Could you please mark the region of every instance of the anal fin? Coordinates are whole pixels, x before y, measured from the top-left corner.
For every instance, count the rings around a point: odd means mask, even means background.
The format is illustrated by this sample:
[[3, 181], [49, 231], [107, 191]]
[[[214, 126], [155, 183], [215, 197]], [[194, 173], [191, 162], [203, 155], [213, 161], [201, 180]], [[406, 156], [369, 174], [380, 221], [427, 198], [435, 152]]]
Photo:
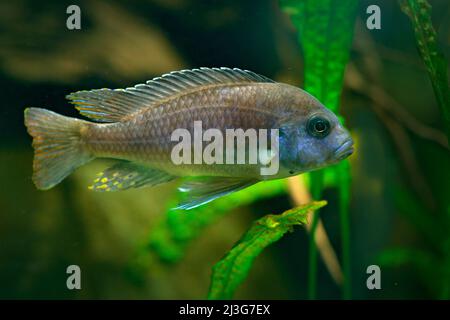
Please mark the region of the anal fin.
[[218, 198], [245, 188], [258, 182], [257, 180], [243, 180], [238, 178], [220, 177], [195, 177], [197, 178], [192, 178], [186, 181], [178, 188], [186, 197], [175, 209], [182, 209], [189, 210], [212, 201]]
[[124, 190], [132, 188], [137, 188], [145, 186], [151, 186], [170, 181], [177, 177], [172, 176], [163, 171], [158, 170], [134, 163], [125, 161], [114, 165], [113, 166], [98, 174], [98, 176], [94, 181], [93, 185], [89, 186], [89, 189], [96, 191], [115, 191]]

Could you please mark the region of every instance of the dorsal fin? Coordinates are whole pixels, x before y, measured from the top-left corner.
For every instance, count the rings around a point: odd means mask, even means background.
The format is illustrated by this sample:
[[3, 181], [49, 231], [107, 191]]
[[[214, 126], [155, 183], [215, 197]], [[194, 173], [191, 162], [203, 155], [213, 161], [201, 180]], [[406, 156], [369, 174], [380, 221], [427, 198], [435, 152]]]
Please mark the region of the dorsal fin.
[[224, 68], [203, 68], [198, 69], [175, 71], [153, 79], [148, 81], [144, 84], [139, 84], [133, 87], [122, 89], [100, 89], [71, 93], [67, 97], [83, 115], [97, 121], [106, 122], [116, 122], [143, 108], [149, 107], [163, 100], [175, 95], [192, 90], [200, 86], [233, 83], [264, 82], [275, 82], [268, 78], [247, 70]]

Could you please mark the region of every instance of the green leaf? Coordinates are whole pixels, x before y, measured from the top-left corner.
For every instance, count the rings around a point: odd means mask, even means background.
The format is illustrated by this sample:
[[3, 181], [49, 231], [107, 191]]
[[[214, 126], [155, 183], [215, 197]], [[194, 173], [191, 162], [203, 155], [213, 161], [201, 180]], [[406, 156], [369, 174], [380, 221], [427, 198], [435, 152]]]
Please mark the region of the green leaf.
[[[220, 198], [212, 202], [207, 205], [198, 207], [188, 211], [180, 210], [168, 210], [164, 216], [150, 232], [150, 236], [148, 240], [146, 248], [152, 252], [156, 253], [162, 261], [172, 263], [176, 262], [183, 257], [186, 248], [192, 240], [198, 237], [204, 229], [223, 215], [229, 212], [236, 207], [250, 204], [261, 199], [268, 198], [286, 193], [287, 189], [285, 180], [275, 180], [273, 181], [262, 182], [245, 189]], [[175, 207], [177, 201], [172, 202], [174, 203], [169, 204], [169, 208]]]
[[[299, 33], [299, 41], [302, 47], [304, 56], [304, 89], [316, 97], [328, 108], [335, 112], [343, 123], [343, 119], [339, 114], [339, 105], [345, 67], [348, 62], [357, 10], [358, 0], [279, 0], [284, 11], [290, 15], [292, 21]], [[350, 298], [351, 294], [350, 263], [350, 226], [349, 211], [350, 173], [348, 161], [337, 166], [326, 168], [323, 175], [312, 177], [311, 182], [312, 189], [327, 187], [331, 185], [338, 185], [340, 197], [339, 212], [341, 219], [344, 283], [343, 298]], [[310, 247], [309, 298], [314, 299], [316, 295], [316, 260], [315, 245]], [[313, 227], [311, 235], [315, 232]]]
[[398, 247], [384, 250], [379, 256], [378, 259], [379, 264], [383, 266], [387, 266], [396, 267], [409, 264], [413, 265], [418, 268], [428, 270], [436, 270], [435, 266], [437, 261], [433, 257], [431, 254], [423, 250], [407, 248]]
[[351, 46], [353, 37], [353, 31], [358, 1], [354, 0], [281, 0], [282, 9], [289, 14], [293, 23], [299, 32], [299, 41], [303, 47], [305, 72], [304, 86], [305, 90], [312, 94], [334, 112], [338, 111], [340, 96], [342, 87], [344, 70], [349, 57], [349, 50]]
[[431, 17], [431, 5], [425, 0], [401, 0], [400, 3], [402, 10], [410, 19], [415, 33], [418, 49], [422, 59], [427, 69], [439, 107], [443, 116], [447, 132], [447, 136], [450, 142], [450, 94], [447, 70], [447, 62], [443, 55], [438, 48], [437, 40], [437, 36], [432, 24]]
[[254, 222], [252, 226], [231, 250], [227, 253], [225, 257], [214, 266], [212, 276], [208, 299], [231, 299], [238, 286], [242, 283], [247, 276], [252, 265], [256, 257], [269, 245], [277, 241], [287, 232], [291, 230], [294, 225], [301, 225], [306, 223], [307, 215], [309, 211], [316, 210], [326, 205], [326, 201], [317, 201], [306, 205], [289, 210], [280, 215], [268, 215]]
[[338, 173], [340, 185], [339, 186], [339, 210], [341, 230], [341, 237], [342, 259], [344, 277], [343, 296], [344, 299], [351, 299], [351, 252], [350, 245], [351, 241], [350, 236], [350, 210], [351, 184], [350, 165], [348, 159], [345, 159], [336, 166]]

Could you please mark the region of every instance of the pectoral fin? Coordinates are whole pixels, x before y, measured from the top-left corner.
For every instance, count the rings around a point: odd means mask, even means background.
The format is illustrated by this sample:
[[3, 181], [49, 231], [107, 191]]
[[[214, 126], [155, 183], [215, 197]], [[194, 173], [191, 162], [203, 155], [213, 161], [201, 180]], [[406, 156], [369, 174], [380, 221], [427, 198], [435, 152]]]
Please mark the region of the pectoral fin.
[[95, 191], [114, 191], [125, 190], [131, 188], [138, 188], [144, 186], [151, 186], [170, 181], [176, 178], [176, 177], [170, 175], [163, 171], [157, 170], [141, 165], [130, 162], [125, 162], [125, 161], [114, 165], [103, 172], [99, 173], [93, 184], [88, 188]]
[[178, 188], [180, 192], [184, 193], [186, 197], [175, 209], [183, 209], [188, 210], [202, 205], [212, 201], [220, 197], [245, 188], [258, 182], [257, 180], [244, 180], [236, 178], [220, 177], [199, 177], [197, 178], [193, 178], [185, 182]]

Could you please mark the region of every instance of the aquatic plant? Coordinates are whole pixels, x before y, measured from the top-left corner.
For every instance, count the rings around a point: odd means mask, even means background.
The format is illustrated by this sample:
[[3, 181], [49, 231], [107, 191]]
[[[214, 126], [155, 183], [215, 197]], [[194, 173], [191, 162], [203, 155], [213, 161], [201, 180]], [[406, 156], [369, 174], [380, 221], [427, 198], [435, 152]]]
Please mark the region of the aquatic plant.
[[160, 259], [166, 262], [173, 263], [179, 261], [183, 256], [186, 248], [192, 240], [198, 237], [202, 232], [204, 228], [213, 223], [222, 216], [238, 206], [249, 204], [262, 199], [267, 198], [286, 193], [287, 189], [286, 184], [281, 180], [260, 183], [243, 190], [218, 199], [210, 203], [206, 206], [201, 206], [190, 210], [188, 214], [183, 210], [171, 210], [179, 200], [174, 198], [173, 203], [169, 203], [167, 212], [151, 231], [146, 247], [158, 255]]
[[[354, 23], [356, 17], [357, 1], [353, 0], [338, 1], [334, 0], [321, 0], [317, 1], [299, 0], [281, 0], [281, 6], [291, 17], [292, 22], [298, 30], [298, 37], [304, 53], [304, 89], [314, 95], [343, 120], [339, 113], [339, 104], [345, 67], [349, 57], [349, 51], [352, 43]], [[314, 199], [318, 199], [322, 193], [323, 185], [323, 171], [334, 171], [337, 178], [334, 185], [339, 189], [339, 213], [341, 218], [342, 256], [344, 275], [343, 298], [351, 298], [350, 248], [349, 211], [350, 174], [348, 160], [346, 160], [334, 167], [330, 167], [317, 172], [311, 173], [311, 180]], [[319, 215], [315, 214], [312, 226], [312, 231], [310, 237], [309, 278], [309, 298], [314, 299], [316, 295], [317, 272], [316, 251], [314, 243], [314, 235]]]
[[208, 299], [231, 299], [234, 293], [237, 288], [247, 276], [254, 260], [267, 246], [277, 241], [286, 233], [292, 230], [293, 226], [298, 225], [306, 224], [308, 215], [310, 211], [314, 211], [326, 205], [326, 201], [318, 201], [299, 207], [291, 209], [279, 215], [267, 215], [260, 219], [254, 222], [252, 226], [227, 254], [224, 258], [217, 263], [213, 268], [210, 290], [209, 289]]
[[[450, 239], [448, 232], [450, 225], [450, 204], [448, 198], [448, 181], [450, 181], [450, 167], [445, 165], [439, 170], [438, 189], [434, 197], [438, 201], [425, 204], [405, 188], [397, 188], [395, 195], [396, 204], [401, 214], [414, 226], [425, 245], [421, 246], [397, 246], [384, 250], [379, 256], [379, 263], [384, 266], [392, 267], [407, 266], [411, 267], [412, 273], [416, 274], [423, 287], [427, 289], [432, 296], [441, 299], [450, 299]], [[430, 78], [438, 106], [439, 105], [447, 132], [447, 136], [450, 142], [450, 98], [447, 68], [447, 62], [438, 46], [436, 32], [433, 27], [431, 19], [431, 7], [427, 0], [400, 0], [399, 3], [402, 10], [410, 19], [415, 34], [418, 50]], [[445, 163], [448, 153], [448, 145], [443, 144], [445, 150], [438, 153]]]
[[[304, 89], [313, 94], [344, 121], [339, 108], [345, 68], [348, 61], [358, 1], [354, 0], [337, 1], [333, 0], [280, 0], [281, 7], [289, 15], [298, 32], [298, 39], [304, 53]], [[268, 245], [280, 239], [290, 228], [285, 219], [287, 215], [297, 217], [294, 224], [305, 224], [307, 213], [314, 207], [315, 213], [312, 217], [309, 245], [308, 298], [317, 298], [317, 284], [318, 254], [315, 241], [315, 233], [320, 220], [317, 201], [308, 205], [290, 210], [280, 215], [268, 215], [254, 222], [252, 226], [227, 254], [213, 268], [209, 295], [209, 299], [228, 299], [233, 297], [238, 287], [247, 277], [254, 261]], [[385, 250], [378, 261], [384, 266], [410, 265], [417, 269], [427, 287], [440, 298], [447, 298], [450, 294], [450, 281], [449, 238], [445, 231], [449, 226], [450, 207], [444, 203], [440, 207], [441, 212], [432, 219], [427, 218], [428, 211], [412, 194], [398, 190], [395, 195], [397, 207], [412, 223], [432, 249], [400, 247]], [[140, 254], [154, 254], [165, 263], [173, 263], [182, 258], [189, 243], [201, 234], [203, 229], [239, 205], [248, 205], [258, 200], [296, 191], [291, 186], [299, 180], [292, 180], [288, 186], [285, 181], [265, 182], [215, 201], [206, 206], [196, 208], [187, 214], [169, 209], [152, 231]], [[431, 24], [430, 7], [425, 0], [402, 0], [401, 4], [403, 10], [411, 19], [416, 35], [419, 51], [429, 74], [437, 100], [447, 127], [449, 111], [448, 86], [446, 62], [437, 47], [436, 34]], [[343, 161], [339, 165], [303, 175], [314, 200], [320, 199], [324, 189], [337, 188], [341, 235], [341, 260], [344, 274], [342, 290], [343, 298], [351, 299], [350, 236], [349, 209], [351, 179], [349, 161]], [[169, 208], [176, 202], [175, 198]]]
[[[398, 188], [395, 192], [395, 200], [400, 213], [418, 232], [419, 237], [424, 245], [404, 246], [395, 246], [385, 249], [378, 257], [378, 261], [379, 265], [392, 268], [397, 268], [403, 266], [408, 266], [412, 274], [416, 276], [426, 291], [431, 295], [439, 299], [449, 299], [450, 295], [450, 238], [447, 231], [450, 227], [450, 206], [445, 211], [445, 204], [435, 212], [431, 212], [413, 195], [404, 188]], [[443, 173], [448, 177], [449, 171]]]
[[431, 17], [431, 6], [427, 0], [400, 0], [401, 9], [410, 19], [415, 34], [418, 49], [431, 81], [434, 92], [443, 117], [445, 128], [446, 126], [448, 140], [450, 141], [450, 93], [447, 70], [447, 62], [438, 46], [437, 39], [437, 35], [432, 24]]
[[[99, 160], [81, 169], [58, 187], [48, 192], [37, 192], [31, 181], [31, 142], [23, 126], [23, 107], [48, 107], [60, 113], [75, 116], [64, 100], [64, 95], [81, 89], [128, 86], [172, 70], [208, 65], [248, 68], [278, 80], [312, 90], [332, 80], [318, 78], [319, 84], [312, 85], [311, 75], [328, 67], [310, 68], [323, 53], [307, 48], [306, 37], [294, 31], [307, 21], [288, 24], [290, 19], [311, 18], [316, 13], [301, 11], [327, 2], [283, 1], [261, 0], [256, 8], [253, 1], [152, 1], [127, 3], [101, 0], [81, 3], [83, 28], [76, 32], [54, 26], [64, 22], [65, 4], [59, 2], [22, 0], [2, 4], [1, 56], [4, 62], [0, 71], [4, 96], [0, 177], [4, 182], [0, 198], [2, 227], [0, 265], [0, 297], [8, 299], [29, 298], [62, 299], [131, 299], [198, 299], [208, 294], [210, 269], [223, 257], [229, 257], [235, 244], [257, 219], [268, 213], [280, 213], [316, 199], [325, 199], [330, 203], [309, 217], [310, 223], [295, 227], [278, 241], [257, 254], [245, 273], [240, 273], [239, 285], [229, 279], [212, 278], [213, 283], [234, 292], [233, 298], [338, 298], [346, 258], [340, 242], [346, 232], [340, 232], [339, 205], [347, 203], [339, 195], [339, 169], [324, 170], [284, 180], [263, 183], [187, 212], [169, 209], [178, 203], [174, 182], [156, 188], [100, 195], [85, 188], [96, 174], [112, 163], [108, 160]], [[345, 98], [341, 106], [358, 150], [346, 165], [352, 164], [351, 207], [352, 297], [359, 299], [412, 299], [450, 298], [450, 155], [445, 127], [448, 104], [445, 100], [449, 34], [447, 1], [360, 1], [351, 58], [345, 71]], [[306, 231], [314, 229], [317, 238], [326, 227], [337, 268], [330, 270], [321, 248]], [[82, 290], [67, 290], [65, 269], [74, 263], [82, 268]], [[365, 267], [372, 264], [381, 266], [381, 290], [367, 290]], [[381, 30], [367, 30], [365, 23], [368, 4], [378, 4], [381, 10]], [[340, 23], [352, 24], [351, 19], [335, 19], [334, 28], [341, 28]], [[334, 13], [325, 8], [323, 21], [328, 21]], [[311, 51], [313, 60], [303, 61]], [[342, 3], [330, 2], [336, 10]], [[239, 259], [252, 258], [244, 252]], [[275, 7], [280, 2], [286, 13]], [[313, 24], [306, 31], [321, 27]]]
[[[281, 0], [281, 6], [291, 17], [294, 24], [299, 30], [299, 40], [303, 47], [305, 64], [305, 89], [320, 100], [343, 120], [339, 113], [339, 101], [342, 88], [344, 69], [349, 57], [349, 50], [352, 40], [357, 1], [351, 0], [338, 2], [333, 0], [311, 1]], [[255, 201], [293, 191], [288, 189], [286, 181], [270, 181], [261, 183], [217, 200], [205, 206], [196, 207], [187, 214], [176, 210], [168, 210], [165, 215], [151, 231], [149, 239], [138, 252], [138, 258], [153, 253], [161, 260], [168, 263], [177, 262], [183, 255], [188, 244], [202, 233], [203, 229], [234, 208], [239, 205], [251, 204]], [[261, 253], [266, 246], [282, 237], [292, 223], [291, 216], [304, 215], [306, 211], [316, 210], [323, 206], [325, 202], [313, 202], [313, 203], [278, 216], [266, 216], [254, 223], [255, 224], [227, 255], [214, 268], [209, 298], [230, 298], [239, 284], [245, 279], [256, 256]], [[348, 161], [343, 161], [339, 165], [305, 175], [314, 200], [319, 200], [323, 189], [327, 187], [339, 188], [339, 211], [341, 222], [344, 275], [343, 294], [344, 298], [350, 298], [350, 277], [349, 200], [350, 177]], [[309, 245], [309, 256], [308, 295], [311, 299], [316, 298], [317, 276], [317, 251], [315, 241], [315, 232], [319, 222], [319, 214], [313, 214], [312, 218]], [[254, 231], [269, 221], [278, 221], [280, 219], [280, 225], [262, 237], [260, 232]], [[223, 275], [235, 267], [235, 263], [237, 256], [243, 263], [232, 277]], [[244, 242], [249, 248], [243, 252], [239, 251]], [[175, 198], [169, 208], [178, 202]], [[335, 20], [340, 23], [335, 25]]]

